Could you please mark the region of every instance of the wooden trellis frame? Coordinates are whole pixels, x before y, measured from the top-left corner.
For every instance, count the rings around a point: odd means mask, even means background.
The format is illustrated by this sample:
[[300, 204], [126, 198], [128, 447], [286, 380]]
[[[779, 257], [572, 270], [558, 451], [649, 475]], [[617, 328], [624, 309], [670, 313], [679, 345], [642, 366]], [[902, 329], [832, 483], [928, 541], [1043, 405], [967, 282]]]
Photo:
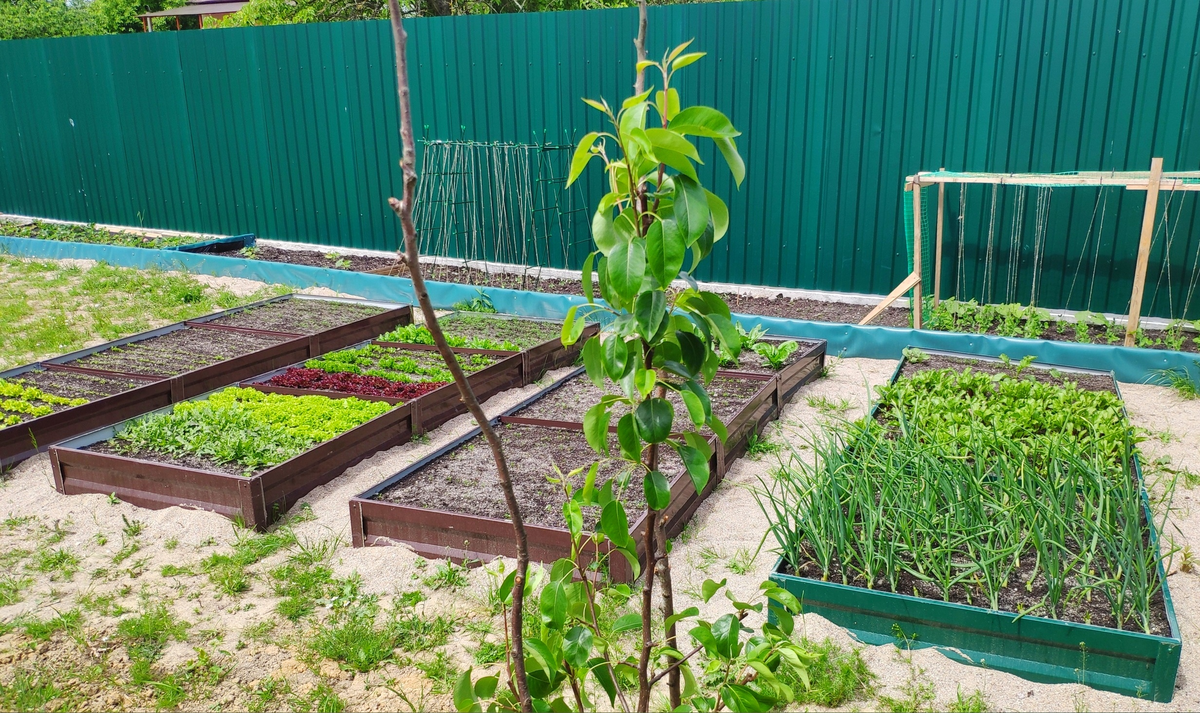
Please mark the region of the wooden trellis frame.
[[922, 328], [921, 199], [921, 188], [938, 186], [938, 197], [932, 293], [935, 307], [939, 302], [945, 205], [944, 192], [946, 184], [972, 184], [1050, 187], [1094, 187], [1119, 186], [1132, 191], [1146, 191], [1146, 203], [1144, 211], [1125, 340], [1125, 346], [1132, 346], [1138, 327], [1160, 191], [1200, 191], [1200, 171], [1182, 172], [1162, 172], [1163, 158], [1153, 158], [1149, 172], [1114, 172], [1084, 171], [1067, 174], [946, 172], [942, 169], [936, 172], [920, 172], [905, 178], [904, 190], [913, 194], [913, 271], [881, 302], [864, 317], [860, 324], [867, 324], [902, 295], [910, 290], [914, 293], [913, 323], [915, 328]]

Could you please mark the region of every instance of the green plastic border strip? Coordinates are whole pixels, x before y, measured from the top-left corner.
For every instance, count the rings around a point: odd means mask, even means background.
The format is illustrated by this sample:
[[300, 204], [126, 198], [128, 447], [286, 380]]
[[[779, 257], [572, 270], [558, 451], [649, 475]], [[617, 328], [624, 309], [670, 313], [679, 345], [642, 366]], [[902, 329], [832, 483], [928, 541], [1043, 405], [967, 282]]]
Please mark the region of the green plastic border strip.
[[[899, 360], [905, 346], [997, 357], [1004, 353], [1015, 360], [1032, 355], [1042, 363], [1113, 371], [1118, 381], [1137, 383], [1152, 381], [1158, 369], [1184, 369], [1200, 380], [1199, 355], [1172, 351], [944, 332], [787, 319], [740, 314], [735, 318], [748, 329], [760, 324], [772, 335], [783, 337], [825, 339], [831, 355]], [[0, 252], [19, 257], [44, 259], [90, 259], [124, 267], [181, 270], [210, 275], [238, 277], [299, 288], [319, 286], [370, 299], [407, 303], [415, 301], [409, 279], [325, 268], [142, 248], [130, 248], [0, 236]], [[583, 297], [494, 288], [482, 288], [499, 312], [539, 318], [562, 319], [572, 305], [585, 303]], [[429, 291], [435, 307], [449, 309], [456, 303], [476, 297], [482, 289], [474, 286], [429, 282]]]

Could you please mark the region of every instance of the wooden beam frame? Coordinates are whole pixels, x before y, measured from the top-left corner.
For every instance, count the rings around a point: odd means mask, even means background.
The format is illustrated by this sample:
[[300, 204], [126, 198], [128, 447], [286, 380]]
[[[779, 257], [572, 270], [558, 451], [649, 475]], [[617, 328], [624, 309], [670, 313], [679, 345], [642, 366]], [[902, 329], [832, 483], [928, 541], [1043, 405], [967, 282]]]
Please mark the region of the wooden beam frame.
[[[917, 186], [930, 186], [944, 184], [987, 184], [1062, 187], [1117, 186], [1132, 190], [1147, 190], [1153, 180], [1148, 172], [1079, 172], [1068, 174], [1004, 173], [958, 172], [944, 175], [940, 172], [920, 172], [906, 178], [906, 183]], [[1157, 177], [1158, 189], [1172, 191], [1200, 191], [1200, 171], [1184, 172], [1160, 172]]]
[[866, 325], [874, 319], [906, 292], [915, 287], [920, 281], [919, 273], [913, 272], [908, 275], [902, 282], [867, 314], [859, 323], [859, 325]]
[[[945, 207], [945, 184], [938, 184], [938, 208], [936, 224], [936, 232], [933, 285], [932, 287], [933, 305], [936, 309], [940, 302], [940, 294], [942, 263], [944, 219]], [[945, 171], [943, 166], [939, 171]]]
[[1162, 175], [1163, 158], [1153, 158], [1149, 178], [1138, 253], [1132, 291], [1129, 316], [1127, 321], [1124, 346], [1134, 346], [1140, 318], [1140, 312], [1152, 243], [1160, 183], [1159, 179]]
[[922, 329], [922, 309], [923, 305], [922, 294], [922, 256], [921, 252], [922, 244], [921, 223], [922, 219], [921, 206], [921, 189], [920, 185], [914, 185], [912, 190], [913, 198], [913, 218], [914, 222], [913, 243], [913, 273], [918, 277], [913, 287], [913, 328]]

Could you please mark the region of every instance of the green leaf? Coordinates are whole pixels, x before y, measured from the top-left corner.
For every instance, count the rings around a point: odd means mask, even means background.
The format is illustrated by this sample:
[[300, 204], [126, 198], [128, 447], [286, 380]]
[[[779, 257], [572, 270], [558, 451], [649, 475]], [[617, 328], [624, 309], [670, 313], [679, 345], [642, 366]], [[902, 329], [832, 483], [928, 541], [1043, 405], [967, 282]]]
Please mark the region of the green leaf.
[[620, 501], [615, 499], [603, 506], [601, 517], [601, 525], [603, 532], [613, 544], [619, 547], [630, 541], [628, 520], [623, 506]]
[[627, 342], [620, 336], [612, 335], [602, 341], [602, 352], [605, 369], [611, 379], [616, 382], [625, 374], [629, 366], [629, 352]]
[[[622, 106], [623, 109], [628, 109], [633, 106], [646, 100], [653, 91], [653, 88], [650, 88], [638, 95], [631, 96], [624, 100]], [[637, 71], [642, 71], [640, 66], [643, 62], [639, 62]], [[652, 66], [655, 63], [651, 62]]]
[[709, 459], [700, 451], [688, 444], [677, 448], [678, 453], [681, 458], [697, 492], [701, 493], [707, 485], [710, 476]]
[[627, 614], [619, 617], [612, 627], [612, 633], [615, 634], [633, 630], [641, 629], [642, 625], [642, 618], [640, 614]]
[[688, 663], [686, 661], [678, 667], [684, 679], [683, 689], [681, 693], [683, 699], [687, 700], [691, 700], [699, 690], [697, 681]]
[[597, 682], [609, 697], [610, 705], [614, 704], [616, 699], [617, 691], [616, 685], [612, 678], [607, 664], [604, 658], [596, 657], [588, 661], [588, 666]]
[[638, 72], [643, 72], [647, 69], [651, 67], [658, 67], [657, 63], [651, 60], [640, 60], [635, 66], [635, 70]]
[[721, 198], [709, 191], [705, 190], [706, 195], [714, 230], [713, 241], [717, 242], [727, 233], [729, 225], [729, 214], [727, 206]]
[[655, 149], [665, 149], [698, 162], [703, 163], [695, 146], [684, 136], [669, 129], [652, 128], [644, 130]]
[[724, 157], [730, 169], [736, 184], [739, 188], [745, 177], [745, 164], [737, 149], [734, 139], [730, 138], [714, 138], [714, 142]]
[[646, 270], [646, 254], [644, 241], [636, 240], [627, 243], [619, 242], [608, 255], [607, 274], [612, 287], [620, 297], [627, 301], [632, 299], [639, 292]]
[[638, 332], [647, 342], [655, 337], [666, 314], [667, 303], [665, 294], [657, 289], [639, 294], [634, 307], [634, 316], [637, 326]]
[[[707, 306], [710, 314], [716, 315], [720, 315], [727, 319], [731, 319], [731, 313], [727, 304], [719, 294], [711, 292], [702, 291], [698, 293]], [[733, 347], [740, 347], [740, 334], [738, 340], [729, 346]]]
[[594, 303], [593, 261], [599, 252], [592, 252], [586, 257], [582, 267], [581, 281], [583, 288], [583, 293], [589, 304]]
[[718, 643], [708, 626], [704, 625], [698, 625], [688, 632], [691, 637], [703, 646], [707, 654], [712, 658], [716, 657], [718, 649]]
[[676, 338], [680, 345], [682, 360], [691, 375], [699, 374], [702, 367], [707, 350], [706, 346], [700, 338], [690, 332], [676, 331]]
[[723, 578], [720, 582], [716, 582], [710, 579], [706, 579], [702, 585], [702, 597], [704, 602], [708, 603], [712, 597], [718, 591], [726, 585], [727, 579]]
[[695, 449], [703, 455], [705, 459], [711, 458], [713, 451], [711, 446], [705, 437], [695, 432], [687, 432], [683, 434], [688, 445]]
[[669, 286], [682, 269], [685, 257], [686, 245], [682, 230], [675, 218], [671, 217], [663, 221], [655, 221], [648, 232], [646, 238], [647, 259], [649, 268], [663, 288]]
[[694, 40], [694, 37], [672, 49], [667, 58], [668, 62], [672, 61], [682, 53]]
[[678, 93], [676, 89], [672, 88], [665, 94], [661, 91], [655, 92], [655, 105], [661, 117], [669, 120], [680, 111], [680, 102]]
[[582, 531], [583, 522], [581, 506], [578, 500], [572, 499], [566, 501], [563, 506], [564, 518], [567, 524], [568, 531], [574, 536], [579, 536]]
[[579, 320], [579, 327], [577, 331], [576, 326], [576, 322], [578, 309], [582, 305], [572, 305], [567, 313], [562, 326], [560, 338], [564, 346], [572, 346], [577, 340], [585, 325], [584, 320]]
[[471, 679], [472, 668], [469, 668], [460, 675], [454, 688], [453, 695], [454, 704], [457, 711], [461, 713], [466, 713], [472, 711], [481, 711], [482, 709], [478, 702], [474, 692]]
[[670, 627], [683, 619], [698, 615], [699, 611], [697, 607], [691, 606], [680, 612], [678, 612], [665, 620], [664, 625], [664, 630], [670, 629]]
[[566, 186], [568, 187], [575, 182], [593, 156], [592, 149], [596, 140], [599, 136], [599, 132], [589, 132], [582, 137], [573, 154], [570, 170]]
[[[622, 134], [628, 135], [636, 129], [644, 129], [647, 106], [643, 103], [634, 103], [622, 111], [618, 119], [619, 129]], [[650, 92], [646, 92], [647, 97]]]
[[644, 490], [647, 506], [650, 510], [659, 511], [666, 509], [670, 502], [670, 485], [667, 479], [661, 472], [655, 470], [649, 472], [644, 479]]
[[704, 423], [707, 423], [709, 417], [712, 413], [711, 402], [709, 397], [703, 386], [695, 380], [690, 380], [684, 383], [684, 388], [698, 399], [701, 405], [704, 416]]
[[733, 325], [729, 318], [723, 315], [714, 313], [711, 313], [705, 317], [719, 335], [722, 348], [736, 354], [740, 349], [740, 336]]
[[551, 582], [542, 589], [539, 603], [542, 623], [550, 629], [555, 630], [560, 629], [566, 621], [568, 602], [566, 590], [562, 582]]
[[669, 150], [670, 149], [656, 148], [654, 156], [662, 163], [694, 181], [699, 182], [699, 176], [691, 160], [685, 156]]
[[713, 108], [701, 106], [693, 106], [682, 110], [671, 118], [668, 128], [681, 134], [702, 136], [712, 138], [731, 138], [740, 135], [726, 116]]
[[497, 594], [500, 600], [506, 602], [510, 601], [511, 594], [515, 581], [516, 571], [514, 568], [503, 581], [498, 589]]
[[474, 691], [477, 698], [485, 700], [491, 699], [495, 694], [496, 689], [498, 685], [498, 677], [494, 676], [488, 676], [482, 678], [475, 682]]
[[713, 623], [711, 631], [718, 644], [718, 651], [723, 658], [730, 659], [735, 658], [739, 653], [741, 622], [734, 614], [724, 614]]
[[608, 430], [611, 417], [607, 404], [601, 403], [593, 406], [585, 413], [583, 423], [583, 430], [588, 443], [595, 451], [603, 455], [608, 455]]
[[654, 397], [646, 400], [639, 404], [634, 414], [639, 436], [648, 443], [660, 443], [667, 440], [673, 423], [674, 411], [670, 402], [663, 398]]
[[652, 370], [639, 368], [635, 376], [635, 385], [640, 395], [644, 398], [650, 394], [657, 382], [657, 374]]
[[583, 98], [582, 100], [584, 103], [597, 110], [608, 114], [608, 108], [606, 105], [591, 99]]
[[723, 421], [718, 417], [716, 413], [712, 413], [709, 420], [708, 425], [723, 443], [728, 441], [728, 431]]
[[706, 418], [703, 405], [698, 396], [689, 390], [682, 390], [680, 394], [691, 419], [694, 425], [698, 427], [704, 425]]
[[727, 704], [732, 713], [752, 713], [766, 709], [764, 705], [749, 687], [739, 684], [728, 684], [720, 688], [721, 697]]
[[590, 466], [587, 473], [584, 486], [580, 492], [581, 504], [591, 505], [595, 503], [595, 481], [598, 473], [599, 461], [594, 461]]
[[613, 222], [611, 210], [601, 208], [596, 211], [593, 217], [592, 224], [593, 238], [600, 252], [607, 256], [619, 242]]
[[673, 216], [684, 236], [686, 245], [691, 246], [701, 235], [709, 222], [709, 209], [705, 190], [695, 181], [685, 176], [676, 176], [674, 179], [675, 191], [673, 207]]
[[773, 612], [777, 621], [777, 626], [785, 636], [790, 636], [794, 629], [794, 619], [791, 613], [782, 607], [777, 606], [772, 603], [768, 607], [770, 612]]
[[607, 257], [602, 256], [598, 262], [596, 272], [599, 292], [603, 300], [610, 305], [617, 306], [617, 300], [610, 287], [607, 276]]
[[672, 70], [678, 70], [693, 63], [706, 55], [704, 52], [695, 52], [681, 55], [672, 62]]
[[527, 667], [531, 672], [540, 669], [546, 673], [552, 680], [558, 669], [557, 660], [545, 643], [538, 638], [526, 637], [524, 642], [527, 655], [527, 665], [530, 658], [536, 663], [536, 667]]
[[583, 348], [582, 353], [585, 369], [589, 378], [598, 389], [603, 389], [605, 383], [602, 352], [600, 339], [598, 335], [589, 338]]
[[642, 445], [640, 439], [637, 434], [632, 413], [623, 415], [618, 421], [617, 433], [622, 455], [626, 459], [632, 461], [640, 461]]
[[593, 645], [594, 637], [590, 629], [582, 626], [576, 626], [567, 631], [563, 641], [563, 654], [568, 664], [577, 671], [586, 665]]

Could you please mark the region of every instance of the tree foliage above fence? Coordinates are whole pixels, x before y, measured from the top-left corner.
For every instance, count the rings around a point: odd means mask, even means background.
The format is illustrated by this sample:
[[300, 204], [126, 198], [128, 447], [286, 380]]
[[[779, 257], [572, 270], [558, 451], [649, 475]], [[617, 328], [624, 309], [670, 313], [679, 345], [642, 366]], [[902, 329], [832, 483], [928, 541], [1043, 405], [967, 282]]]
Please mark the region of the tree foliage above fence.
[[[741, 192], [711, 170], [722, 161], [715, 149], [701, 149], [700, 179], [718, 194], [731, 196], [729, 233], [697, 276], [701, 279], [884, 294], [907, 273], [900, 190], [904, 176], [925, 169], [992, 171], [1146, 170], [1152, 156], [1165, 156], [1167, 170], [1200, 169], [1200, 82], [1200, 4], [1189, 0], [1131, 3], [1114, 0], [898, 0], [886, 3], [764, 1], [651, 7], [650, 54], [693, 37], [710, 58], [678, 87], [686, 102], [728, 107], [731, 120], [750, 137], [741, 148], [749, 168]], [[0, 44], [0, 211], [49, 217], [263, 237], [360, 248], [395, 249], [399, 236], [385, 201], [400, 185], [392, 52], [386, 22], [352, 22]], [[413, 100], [424, 139], [566, 144], [601, 126], [578, 98], [625, 96], [629, 91], [636, 9], [415, 19], [410, 21]], [[1131, 194], [1106, 204], [1108, 232], [1074, 292], [1093, 296], [1092, 309], [1122, 312], [1128, 302], [1142, 198]], [[1065, 304], [1096, 201], [1055, 196], [1047, 228], [1040, 305], [1084, 309], [1086, 304]], [[1191, 267], [1200, 245], [1200, 218], [1193, 204], [1179, 214], [1166, 285]], [[577, 267], [588, 250], [587, 218], [570, 227], [573, 253], [554, 266]], [[991, 221], [973, 200], [964, 226], [970, 246], [979, 243]], [[962, 297], [981, 295], [984, 271], [967, 250]], [[947, 254], [957, 256], [958, 224], [947, 225]], [[605, 191], [594, 176], [582, 188], [590, 201]], [[1165, 262], [1161, 246], [1151, 258], [1150, 281]], [[997, 216], [998, 230], [1011, 231], [1011, 212]]]

